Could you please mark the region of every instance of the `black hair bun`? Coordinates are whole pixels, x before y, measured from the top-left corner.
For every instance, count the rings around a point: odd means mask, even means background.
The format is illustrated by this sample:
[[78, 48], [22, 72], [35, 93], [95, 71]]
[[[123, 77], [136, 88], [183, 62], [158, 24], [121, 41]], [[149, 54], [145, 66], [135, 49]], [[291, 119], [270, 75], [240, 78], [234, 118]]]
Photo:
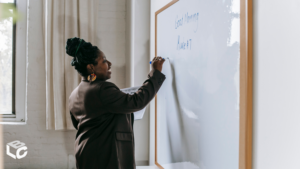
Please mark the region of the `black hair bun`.
[[75, 38], [70, 38], [67, 40], [66, 47], [66, 53], [71, 56], [74, 57], [75, 57], [76, 52], [76, 50], [78, 54], [77, 48], [79, 51], [78, 47], [80, 44], [80, 46], [84, 43], [86, 42], [84, 40], [77, 37], [73, 37]]
[[87, 65], [90, 64], [96, 65], [97, 64], [96, 59], [99, 55], [99, 49], [97, 46], [93, 46], [90, 42], [86, 42], [86, 41], [77, 37], [73, 37], [75, 38], [71, 38], [67, 39], [66, 46], [66, 53], [74, 58], [72, 59], [71, 64], [71, 65], [75, 67], [75, 68], [82, 76], [86, 76], [89, 74], [87, 70]]

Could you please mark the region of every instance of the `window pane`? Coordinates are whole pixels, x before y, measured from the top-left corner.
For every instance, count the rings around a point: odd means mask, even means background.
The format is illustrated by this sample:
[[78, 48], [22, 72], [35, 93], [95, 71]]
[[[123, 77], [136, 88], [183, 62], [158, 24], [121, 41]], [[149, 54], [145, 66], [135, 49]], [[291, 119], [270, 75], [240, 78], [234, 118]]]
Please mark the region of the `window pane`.
[[11, 18], [7, 18], [9, 19], [0, 20], [0, 114], [12, 114], [13, 96], [12, 98], [13, 92], [13, 57], [12, 53], [13, 49], [13, 19]]

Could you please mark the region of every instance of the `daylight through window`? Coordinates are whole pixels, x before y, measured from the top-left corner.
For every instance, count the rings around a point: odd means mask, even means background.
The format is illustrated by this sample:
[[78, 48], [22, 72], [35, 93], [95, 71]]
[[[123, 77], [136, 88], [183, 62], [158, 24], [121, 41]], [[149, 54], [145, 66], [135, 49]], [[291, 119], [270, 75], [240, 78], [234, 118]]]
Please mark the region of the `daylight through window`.
[[[15, 56], [14, 51], [14, 47], [15, 27], [12, 16], [8, 18], [4, 19], [0, 19], [0, 114], [14, 114], [14, 101], [15, 103], [14, 96], [14, 91], [15, 93], [14, 84], [14, 72], [15, 74], [14, 65]], [[13, 5], [15, 5], [14, 0], [0, 0], [0, 1], [1, 6], [4, 2], [6, 4], [9, 3]], [[13, 9], [9, 9], [10, 12], [14, 12]]]

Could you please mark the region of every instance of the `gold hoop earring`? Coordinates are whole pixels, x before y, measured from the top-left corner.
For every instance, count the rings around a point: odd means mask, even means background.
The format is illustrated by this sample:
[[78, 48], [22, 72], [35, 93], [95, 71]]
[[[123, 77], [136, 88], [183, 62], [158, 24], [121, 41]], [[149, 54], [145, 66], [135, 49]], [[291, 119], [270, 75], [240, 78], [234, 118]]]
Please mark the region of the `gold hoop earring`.
[[88, 81], [92, 82], [96, 80], [96, 75], [94, 73], [94, 72], [88, 76]]

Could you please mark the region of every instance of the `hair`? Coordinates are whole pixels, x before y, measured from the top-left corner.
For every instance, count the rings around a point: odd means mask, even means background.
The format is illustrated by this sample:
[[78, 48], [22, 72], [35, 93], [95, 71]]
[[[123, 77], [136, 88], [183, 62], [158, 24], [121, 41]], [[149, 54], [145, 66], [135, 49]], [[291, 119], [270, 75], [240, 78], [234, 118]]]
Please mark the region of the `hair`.
[[97, 58], [100, 51], [98, 47], [97, 46], [93, 46], [90, 42], [86, 42], [82, 39], [75, 37], [73, 38], [69, 38], [66, 43], [66, 53], [72, 57], [73, 57], [72, 62], [71, 60], [71, 65], [76, 67], [75, 68], [81, 76], [86, 76], [89, 74], [87, 70], [87, 65], [90, 64], [97, 65], [96, 58]]

